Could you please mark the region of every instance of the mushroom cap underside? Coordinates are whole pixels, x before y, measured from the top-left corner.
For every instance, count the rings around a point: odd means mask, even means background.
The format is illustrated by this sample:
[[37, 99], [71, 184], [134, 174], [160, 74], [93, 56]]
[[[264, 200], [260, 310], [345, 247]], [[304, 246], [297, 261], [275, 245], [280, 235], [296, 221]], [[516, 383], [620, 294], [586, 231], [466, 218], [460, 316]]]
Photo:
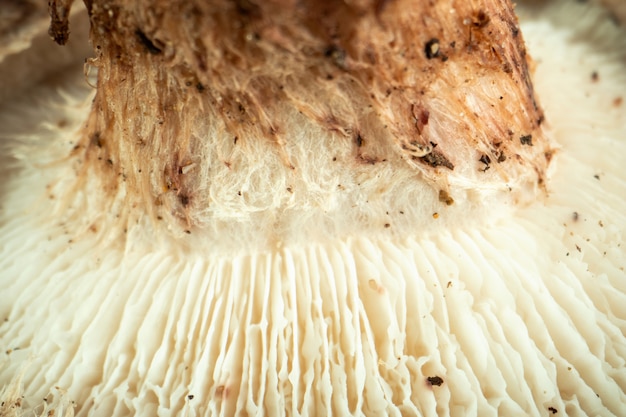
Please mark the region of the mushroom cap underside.
[[[560, 146], [546, 197], [524, 207], [507, 209], [504, 214], [443, 228], [437, 222], [454, 215], [444, 203], [431, 220], [432, 228], [413, 229], [404, 224], [400, 234], [358, 235], [294, 245], [277, 245], [260, 253], [218, 254], [209, 246], [180, 245], [176, 237], [153, 242], [146, 222], [127, 229], [127, 239], [134, 244], [121, 246], [108, 239], [106, 226], [115, 213], [58, 198], [57, 191], [74, 184], [75, 167], [63, 161], [87, 112], [91, 95], [81, 71], [66, 70], [61, 83], [37, 86], [37, 94], [25, 95], [2, 110], [2, 207], [0, 224], [0, 339], [4, 353], [0, 382], [7, 385], [0, 411], [17, 413], [30, 409], [87, 415], [173, 414], [182, 415], [479, 415], [623, 415], [626, 408], [626, 312], [625, 262], [626, 204], [625, 138], [626, 50], [624, 33], [595, 8], [563, 1], [519, 10], [525, 39], [536, 62], [534, 85], [544, 107], [551, 134]], [[101, 213], [98, 223], [80, 213]]]

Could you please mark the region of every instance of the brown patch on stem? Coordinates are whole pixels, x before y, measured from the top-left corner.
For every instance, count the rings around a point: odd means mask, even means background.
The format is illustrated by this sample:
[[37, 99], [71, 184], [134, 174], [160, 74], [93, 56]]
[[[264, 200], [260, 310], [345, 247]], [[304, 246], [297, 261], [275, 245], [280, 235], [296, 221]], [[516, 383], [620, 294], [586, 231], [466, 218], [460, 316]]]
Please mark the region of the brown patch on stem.
[[[473, 182], [479, 155], [492, 149], [491, 158], [503, 165], [479, 162], [497, 168], [482, 176], [503, 186], [513, 178], [526, 176], [528, 184], [544, 179], [552, 147], [539, 128], [544, 116], [535, 99], [528, 68], [528, 60], [513, 7], [509, 1], [482, 0], [477, 4], [456, 0], [447, 3], [406, 0], [360, 0], [352, 2], [223, 0], [138, 0], [132, 3], [122, 0], [86, 0], [96, 57], [90, 63], [98, 69], [97, 91], [91, 116], [77, 152], [84, 148], [86, 165], [109, 183], [103, 188], [114, 193], [124, 179], [124, 198], [144, 207], [151, 216], [185, 218], [186, 228], [197, 210], [206, 213], [212, 197], [198, 192], [211, 180], [217, 161], [228, 161], [229, 174], [236, 175], [259, 150], [277, 155], [284, 168], [298, 177], [298, 167], [309, 162], [292, 151], [303, 138], [299, 129], [324, 129], [332, 137], [347, 138], [340, 145], [320, 137], [319, 147], [350, 145], [357, 155], [345, 169], [386, 160], [390, 155], [399, 156], [435, 189], [448, 188], [450, 178], [461, 176]], [[51, 33], [60, 44], [67, 40], [70, 0], [50, 1]], [[494, 103], [493, 88], [507, 95]], [[94, 161], [113, 161], [108, 170]], [[194, 169], [182, 172], [181, 168], [190, 165], [193, 154]], [[529, 137], [532, 142], [511, 139]]]
[[73, 0], [48, 0], [48, 7], [51, 20], [48, 33], [57, 44], [64, 46], [69, 38], [69, 21], [70, 11]]

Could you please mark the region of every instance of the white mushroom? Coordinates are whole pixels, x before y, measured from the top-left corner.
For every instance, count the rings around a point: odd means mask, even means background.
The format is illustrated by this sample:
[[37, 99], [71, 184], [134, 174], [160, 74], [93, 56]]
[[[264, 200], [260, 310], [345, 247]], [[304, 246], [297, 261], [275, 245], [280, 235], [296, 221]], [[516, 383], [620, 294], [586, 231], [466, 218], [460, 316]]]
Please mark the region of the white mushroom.
[[[0, 114], [0, 194], [0, 346], [4, 352], [0, 365], [0, 416], [35, 414], [112, 416], [133, 415], [385, 415], [464, 416], [626, 415], [626, 171], [623, 166], [626, 149], [626, 35], [598, 6], [563, 0], [520, 8], [524, 38], [535, 61], [534, 86], [546, 115], [546, 125], [526, 78], [524, 47], [511, 7], [487, 0], [472, 7], [459, 0], [450, 10], [407, 1], [350, 1], [316, 9], [311, 1], [180, 2], [172, 15], [169, 2], [154, 0], [151, 8], [88, 0], [96, 58], [87, 64], [98, 68], [98, 94], [86, 83], [82, 66], [69, 68], [4, 104]], [[387, 19], [398, 19], [408, 25], [392, 27]]]

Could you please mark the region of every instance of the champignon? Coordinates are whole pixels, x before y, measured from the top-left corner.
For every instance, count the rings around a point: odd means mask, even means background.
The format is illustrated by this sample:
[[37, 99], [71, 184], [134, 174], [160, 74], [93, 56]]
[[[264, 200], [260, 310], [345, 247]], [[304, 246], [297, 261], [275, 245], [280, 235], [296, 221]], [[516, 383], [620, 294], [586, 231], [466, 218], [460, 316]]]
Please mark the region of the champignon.
[[[422, 3], [408, 0], [323, 2], [251, 1], [91, 1], [86, 1], [95, 56], [86, 62], [98, 79], [87, 82], [82, 68], [69, 67], [5, 104], [0, 114], [2, 193], [0, 219], [0, 342], [4, 352], [0, 372], [0, 416], [31, 410], [40, 415], [436, 415], [467, 416], [624, 415], [626, 411], [626, 212], [625, 132], [626, 46], [625, 33], [596, 6], [563, 0], [520, 8], [524, 38], [535, 61], [531, 85], [522, 33], [509, 2]], [[59, 16], [69, 12], [69, 1], [51, 1]], [[73, 27], [58, 19], [60, 37]]]

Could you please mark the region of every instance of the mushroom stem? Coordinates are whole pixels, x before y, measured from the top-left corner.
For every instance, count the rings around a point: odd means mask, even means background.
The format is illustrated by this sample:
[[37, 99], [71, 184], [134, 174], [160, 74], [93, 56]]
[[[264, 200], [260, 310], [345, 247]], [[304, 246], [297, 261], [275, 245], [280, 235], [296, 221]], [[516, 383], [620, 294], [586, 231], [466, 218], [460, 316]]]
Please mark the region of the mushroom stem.
[[[441, 206], [455, 204], [471, 216], [474, 207], [533, 200], [545, 182], [547, 168], [554, 148], [541, 132], [543, 114], [537, 104], [529, 77], [526, 52], [511, 3], [489, 0], [474, 4], [459, 0], [449, 4], [402, 0], [392, 2], [246, 1], [170, 1], [148, 0], [134, 2], [94, 0], [86, 3], [92, 26], [91, 34], [96, 56], [88, 65], [98, 68], [98, 87], [92, 111], [74, 156], [82, 160], [81, 178], [96, 177], [112, 206], [134, 208], [117, 214], [130, 225], [147, 213], [155, 224], [161, 223], [178, 235], [202, 233], [204, 241], [221, 241], [218, 247], [258, 248], [345, 235], [358, 227], [376, 233], [386, 225], [402, 223], [400, 211], [407, 213], [415, 227], [426, 229]], [[378, 211], [391, 212], [390, 222], [372, 225], [370, 213]], [[374, 184], [368, 179], [386, 176], [389, 180]], [[361, 200], [375, 208], [353, 207]]]

